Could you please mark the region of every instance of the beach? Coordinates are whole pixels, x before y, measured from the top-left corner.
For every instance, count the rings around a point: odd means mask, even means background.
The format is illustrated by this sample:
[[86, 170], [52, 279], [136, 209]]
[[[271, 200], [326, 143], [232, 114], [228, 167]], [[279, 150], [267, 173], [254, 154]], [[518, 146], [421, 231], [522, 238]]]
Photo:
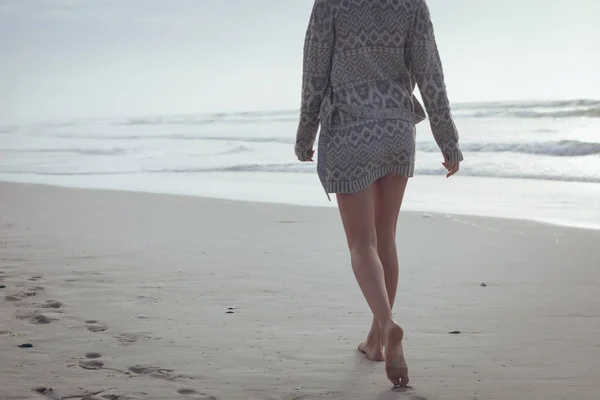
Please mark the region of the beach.
[[[329, 203], [320, 185], [315, 163], [299, 163], [293, 152], [298, 117], [297, 110], [274, 110], [259, 112], [233, 112], [126, 116], [101, 118], [57, 118], [49, 120], [0, 120], [0, 181], [41, 184], [91, 189], [130, 190], [144, 192], [314, 206], [335, 206], [335, 202]], [[530, 220], [561, 225], [600, 229], [600, 140], [597, 133], [600, 129], [600, 101], [556, 101], [456, 104], [453, 108], [465, 157], [458, 179], [444, 180], [443, 156], [434, 140], [428, 121], [417, 125], [415, 179], [411, 183], [403, 206], [405, 210]]]
[[67, 399], [191, 399], [195, 400], [390, 399], [432, 400], [505, 399], [597, 399], [600, 392], [600, 232], [525, 221], [405, 211], [399, 220], [400, 285], [395, 315], [405, 330], [405, 347], [413, 389], [393, 393], [382, 364], [369, 362], [355, 350], [369, 328], [372, 316], [353, 278], [340, 220], [335, 208], [269, 204], [172, 195], [66, 188], [28, 184], [0, 183], [0, 288], [0, 400]]

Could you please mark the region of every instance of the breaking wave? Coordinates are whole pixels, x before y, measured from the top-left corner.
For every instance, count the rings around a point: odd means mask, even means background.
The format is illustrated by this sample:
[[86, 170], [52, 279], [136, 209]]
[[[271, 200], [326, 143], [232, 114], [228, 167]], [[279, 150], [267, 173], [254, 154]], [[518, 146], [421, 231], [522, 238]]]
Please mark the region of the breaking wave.
[[[467, 143], [461, 144], [461, 150], [468, 152], [481, 152], [496, 153], [509, 152], [560, 157], [566, 157], [600, 155], [600, 143], [595, 143], [567, 140], [561, 141], [538, 142], [522, 143]], [[435, 143], [423, 143], [418, 145], [418, 150], [429, 152], [440, 152]]]

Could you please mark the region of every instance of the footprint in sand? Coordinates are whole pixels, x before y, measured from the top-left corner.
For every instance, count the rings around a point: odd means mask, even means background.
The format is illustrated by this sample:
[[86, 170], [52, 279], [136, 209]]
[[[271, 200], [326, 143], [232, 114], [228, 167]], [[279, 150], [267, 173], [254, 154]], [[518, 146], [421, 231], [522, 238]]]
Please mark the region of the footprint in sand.
[[33, 324], [48, 324], [55, 320], [42, 314], [36, 314], [29, 319], [29, 322]]
[[308, 400], [309, 398], [309, 396], [307, 395], [290, 395], [292, 396], [287, 396], [282, 399], [284, 400]]
[[111, 400], [137, 400], [146, 399], [147, 397], [146, 393], [142, 393], [137, 396], [123, 395], [112, 394], [102, 395], [101, 397], [102, 399]]
[[63, 305], [61, 302], [53, 300], [46, 300], [46, 302], [38, 305], [41, 308], [49, 309], [47, 308], [57, 309], [61, 308]]
[[61, 400], [63, 396], [61, 396], [55, 392], [53, 388], [39, 387], [33, 389], [33, 393], [34, 392], [48, 399], [53, 400]]
[[80, 360], [79, 362], [79, 366], [84, 369], [89, 370], [98, 370], [103, 369], [105, 363], [98, 359], [90, 359], [88, 360]]
[[105, 331], [109, 328], [95, 320], [87, 320], [89, 321], [85, 321], [87, 330], [91, 332], [101, 332]]
[[192, 389], [188, 389], [184, 388], [185, 389], [178, 389], [177, 393], [188, 397], [189, 398], [193, 400], [217, 400], [216, 397], [200, 393]]
[[144, 366], [138, 365], [127, 368], [129, 371], [135, 374], [139, 375], [143, 375], [159, 379], [168, 380], [170, 381], [180, 379], [192, 379], [191, 377], [180, 374], [175, 374], [173, 370], [165, 369], [152, 366]]
[[59, 393], [52, 388], [44, 387], [38, 387], [32, 389], [33, 392], [46, 398], [50, 400], [65, 400], [69, 399], [76, 400], [96, 400], [100, 399], [121, 400], [134, 400], [134, 398], [124, 397], [112, 397], [113, 395], [105, 395], [99, 396], [102, 394], [113, 389], [105, 389], [97, 391], [92, 392], [85, 390], [80, 389], [80, 393], [73, 394]]
[[143, 334], [126, 333], [125, 333], [114, 336], [114, 338], [118, 341], [121, 346], [128, 346], [133, 344], [141, 340], [146, 340], [153, 339], [151, 336]]
[[13, 295], [6, 295], [5, 299], [8, 301], [13, 302], [21, 301], [29, 297], [36, 296], [40, 291], [41, 293], [44, 289], [42, 287], [36, 286], [20, 292]]
[[143, 296], [137, 296], [137, 299], [143, 301], [149, 302], [152, 303], [156, 303], [160, 302], [160, 298], [155, 296], [147, 296], [141, 295]]
[[[78, 364], [70, 365], [69, 367], [78, 365], [80, 368], [93, 371], [104, 370], [118, 372], [128, 376], [133, 376], [130, 372], [125, 371], [115, 368], [105, 367], [105, 363], [101, 359], [103, 354], [96, 352], [90, 352], [85, 354], [85, 359], [80, 359]], [[93, 400], [97, 398], [89, 398]]]
[[31, 324], [48, 324], [56, 320], [45, 315], [40, 313], [38, 310], [19, 310], [16, 314], [16, 318], [24, 320], [28, 320]]

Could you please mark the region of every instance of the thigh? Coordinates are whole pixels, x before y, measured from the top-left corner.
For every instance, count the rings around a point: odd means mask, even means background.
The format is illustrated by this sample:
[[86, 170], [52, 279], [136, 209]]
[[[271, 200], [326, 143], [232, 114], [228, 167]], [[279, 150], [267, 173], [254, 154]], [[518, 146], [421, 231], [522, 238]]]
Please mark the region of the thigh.
[[395, 238], [398, 217], [409, 178], [396, 174], [389, 174], [377, 181], [375, 188], [374, 194], [375, 204], [375, 221], [377, 235], [380, 241], [386, 237]]
[[377, 237], [375, 219], [375, 194], [376, 184], [373, 184], [359, 192], [351, 194], [337, 194], [337, 202], [348, 243], [350, 249], [360, 247], [377, 246]]

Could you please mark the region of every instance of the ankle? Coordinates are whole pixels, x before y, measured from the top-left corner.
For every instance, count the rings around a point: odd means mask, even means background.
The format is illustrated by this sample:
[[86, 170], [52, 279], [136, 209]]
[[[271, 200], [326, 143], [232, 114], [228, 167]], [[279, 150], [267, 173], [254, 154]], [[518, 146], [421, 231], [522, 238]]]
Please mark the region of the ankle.
[[397, 325], [396, 323], [390, 315], [389, 317], [382, 321], [378, 322], [377, 327], [378, 327], [378, 331], [383, 335], [385, 335], [388, 330]]
[[369, 333], [366, 339], [366, 343], [373, 344], [381, 344], [383, 341], [383, 335], [379, 332], [378, 331], [374, 333], [372, 332]]
[[403, 333], [403, 329], [395, 320], [391, 320], [383, 327], [381, 331], [383, 337], [395, 331], [402, 331], [402, 335]]

